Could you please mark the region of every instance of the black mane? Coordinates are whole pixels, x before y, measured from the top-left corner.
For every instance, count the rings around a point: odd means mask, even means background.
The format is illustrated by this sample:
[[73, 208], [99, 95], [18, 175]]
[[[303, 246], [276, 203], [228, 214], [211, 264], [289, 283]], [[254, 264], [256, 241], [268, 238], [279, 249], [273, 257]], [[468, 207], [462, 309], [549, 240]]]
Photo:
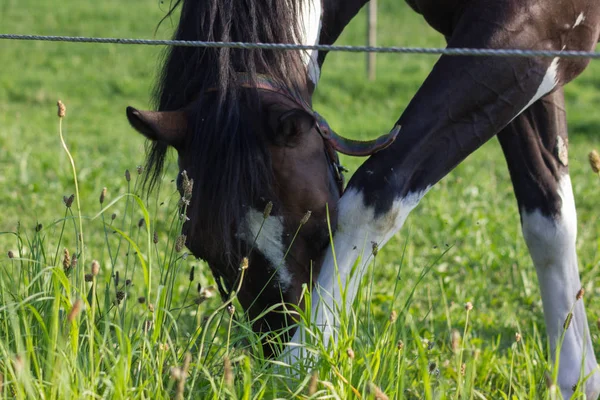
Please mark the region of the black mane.
[[[280, 51], [187, 47], [170, 47], [165, 54], [165, 61], [155, 92], [155, 106], [160, 111], [177, 110], [192, 104], [188, 132], [192, 136], [187, 151], [194, 152], [195, 164], [189, 174], [195, 181], [192, 202], [198, 202], [206, 218], [199, 222], [211, 233], [211, 238], [203, 238], [226, 246], [227, 258], [241, 250], [231, 243], [232, 228], [239, 226], [244, 206], [271, 187], [271, 173], [269, 156], [260, 138], [256, 123], [250, 119], [256, 116], [254, 107], [258, 104], [256, 90], [242, 89], [236, 83], [236, 74], [243, 71], [253, 82], [258, 74], [265, 74], [282, 83], [285, 87], [294, 88], [302, 83], [293, 80], [303, 69], [301, 55], [299, 51]], [[169, 11], [168, 17], [181, 5], [180, 21], [173, 39], [188, 40], [293, 43], [301, 36], [297, 15], [302, 12], [300, 0], [178, 0]], [[167, 149], [164, 143], [152, 142], [148, 151], [146, 183], [150, 189], [159, 183]]]

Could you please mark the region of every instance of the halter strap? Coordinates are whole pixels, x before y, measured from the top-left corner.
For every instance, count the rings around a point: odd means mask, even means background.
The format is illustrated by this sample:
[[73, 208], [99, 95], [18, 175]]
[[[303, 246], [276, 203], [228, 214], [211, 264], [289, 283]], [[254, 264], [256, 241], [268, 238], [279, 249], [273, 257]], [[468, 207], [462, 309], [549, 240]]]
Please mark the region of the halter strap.
[[237, 75], [239, 85], [246, 88], [254, 88], [269, 91], [283, 95], [294, 101], [310, 114], [314, 115], [316, 121], [317, 129], [322, 137], [326, 141], [337, 151], [343, 154], [354, 156], [369, 156], [378, 152], [388, 147], [393, 143], [400, 131], [401, 126], [397, 125], [387, 134], [381, 136], [373, 140], [365, 141], [350, 139], [336, 133], [322, 116], [312, 109], [311, 105], [296, 91], [291, 91], [273, 78], [263, 74], [257, 74], [255, 79], [251, 79], [250, 75], [246, 73], [240, 73]]

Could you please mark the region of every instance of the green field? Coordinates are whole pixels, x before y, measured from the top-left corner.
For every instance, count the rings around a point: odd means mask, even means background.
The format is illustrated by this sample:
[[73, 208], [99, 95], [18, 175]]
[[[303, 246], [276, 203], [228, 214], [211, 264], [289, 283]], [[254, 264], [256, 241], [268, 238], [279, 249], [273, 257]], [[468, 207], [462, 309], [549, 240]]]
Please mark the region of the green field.
[[[206, 265], [173, 249], [179, 226], [175, 213], [175, 157], [171, 159], [160, 194], [136, 199], [137, 166], [144, 163], [144, 139], [127, 125], [125, 106], [147, 107], [161, 52], [159, 47], [0, 41], [0, 202], [3, 212], [0, 218], [0, 396], [22, 398], [173, 398], [183, 385], [185, 398], [377, 398], [376, 386], [391, 398], [552, 398], [546, 377], [554, 374], [548, 361], [541, 302], [534, 270], [519, 228], [519, 218], [506, 166], [495, 138], [433, 188], [407, 221], [402, 231], [379, 253], [353, 315], [346, 322], [343, 338], [331, 354], [316, 348], [322, 357], [316, 366], [303, 370], [299, 377], [291, 378], [256, 353], [257, 338], [248, 332], [239, 308], [233, 320], [215, 297], [196, 306], [198, 282], [205, 288], [215, 283]], [[358, 138], [374, 137], [390, 129], [435, 62], [436, 56], [404, 55], [377, 55], [377, 80], [367, 81], [364, 54], [332, 53], [327, 58], [314, 106], [339, 133]], [[600, 179], [589, 170], [587, 152], [600, 146], [600, 61], [595, 61], [566, 91], [570, 130], [570, 166], [579, 219], [578, 253], [593, 341], [600, 344]], [[166, 21], [155, 34], [156, 25], [167, 9], [167, 2], [139, 0], [90, 2], [76, 1], [3, 0], [0, 4], [0, 33], [157, 38], [168, 38], [176, 21]], [[378, 45], [443, 47], [444, 41], [401, 1], [380, 0]], [[77, 204], [66, 210], [62, 198], [76, 192], [71, 165], [60, 141], [56, 104], [58, 98], [68, 106], [62, 130], [76, 165], [82, 218], [78, 219]], [[364, 45], [366, 18], [361, 13], [338, 43]], [[63, 265], [64, 247], [81, 258], [76, 266], [65, 272]], [[101, 270], [91, 283], [82, 282], [95, 258]], [[77, 298], [88, 299], [97, 299], [77, 314], [72, 311]], [[343, 157], [344, 164], [354, 171], [362, 160]], [[173, 367], [182, 368], [188, 352], [191, 356], [188, 376]], [[103, 206], [98, 201], [103, 187], [108, 189]], [[84, 247], [75, 239], [82, 228]], [[474, 310], [465, 312], [464, 303], [471, 302]], [[123, 174], [130, 169], [132, 180], [128, 183]], [[389, 317], [394, 310], [399, 316], [392, 324]], [[316, 393], [311, 389], [313, 373], [316, 377]], [[191, 268], [195, 270], [193, 283], [189, 281]], [[115, 288], [115, 271], [121, 279]], [[117, 295], [125, 300], [113, 304]]]

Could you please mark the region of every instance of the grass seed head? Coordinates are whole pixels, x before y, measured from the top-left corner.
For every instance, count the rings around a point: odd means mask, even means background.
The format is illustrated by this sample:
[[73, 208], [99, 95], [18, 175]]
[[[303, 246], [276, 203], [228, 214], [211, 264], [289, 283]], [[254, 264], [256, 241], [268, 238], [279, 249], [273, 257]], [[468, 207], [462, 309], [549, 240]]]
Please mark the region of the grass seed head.
[[93, 280], [93, 275], [90, 273], [86, 273], [84, 277], [85, 282], [92, 282]]
[[431, 374], [438, 374], [439, 372], [439, 370], [436, 362], [430, 362], [428, 366], [428, 372]]
[[63, 263], [62, 261], [63, 268], [65, 272], [69, 271], [71, 267], [71, 258], [69, 252], [67, 248], [64, 249]]
[[210, 286], [206, 288], [203, 288], [200, 292], [198, 297], [196, 300], [196, 304], [199, 305], [203, 303], [205, 301], [215, 296], [216, 292], [214, 286]]
[[66, 115], [66, 106], [61, 102], [63, 101], [59, 100], [57, 102], [57, 116], [60, 118], [64, 118]]
[[310, 218], [312, 214], [312, 213], [310, 210], [305, 213], [300, 222], [300, 225], [303, 225], [307, 223]]
[[355, 354], [352, 348], [348, 348], [346, 351], [346, 353], [349, 359], [353, 360], [355, 358]]
[[156, 231], [154, 231], [153, 236], [153, 243], [156, 244], [158, 243], [158, 235]]
[[189, 281], [192, 282], [194, 281], [194, 278], [195, 266], [192, 266], [192, 267], [189, 274]]
[[266, 205], [263, 212], [263, 219], [267, 219], [270, 215], [272, 211], [273, 205], [273, 204], [270, 200]]
[[11, 259], [13, 259], [15, 257], [13, 251], [9, 250], [7, 253], [7, 256]]
[[175, 247], [176, 252], [180, 252], [183, 248], [185, 245], [186, 239], [186, 235], [181, 234], [183, 235], [179, 235], [176, 240]]
[[466, 372], [466, 364], [464, 363], [462, 363], [460, 369], [460, 375], [464, 376]]
[[563, 329], [566, 330], [568, 329], [570, 325], [572, 320], [573, 314], [574, 313], [570, 312], [568, 313], [563, 325]]
[[183, 170], [181, 173], [182, 180], [181, 183], [181, 189], [183, 193], [183, 198], [186, 200], [190, 200], [192, 196], [193, 190], [193, 179], [189, 179], [188, 174], [187, 176], [187, 171]]
[[585, 291], [585, 290], [582, 286], [577, 293], [576, 296], [576, 300], [581, 300], [583, 298]]
[[465, 310], [469, 312], [470, 311], [473, 309], [473, 304], [471, 302], [467, 302], [465, 305]]
[[247, 257], [244, 257], [242, 260], [241, 264], [240, 266], [242, 270], [244, 270], [248, 269], [249, 263], [249, 261]]
[[127, 168], [125, 171], [125, 178], [127, 182], [130, 182], [131, 178], [130, 172]]
[[389, 397], [376, 385], [372, 382], [370, 382], [368, 388], [369, 388], [369, 392], [374, 396], [374, 399], [379, 400], [389, 400]]
[[146, 300], [147, 299], [143, 296], [139, 296], [141, 297], [138, 297], [138, 303], [141, 304], [145, 304]]
[[394, 310], [392, 310], [390, 314], [389, 319], [390, 323], [395, 323], [398, 317], [398, 315], [396, 311]]
[[515, 340], [517, 343], [521, 341], [522, 337], [521, 333], [520, 332], [516, 332], [515, 335]]
[[73, 322], [75, 319], [80, 313], [83, 307], [83, 303], [81, 299], [77, 299], [73, 305], [67, 317], [68, 322]]
[[596, 150], [592, 150], [589, 154], [589, 159], [590, 165], [594, 173], [600, 173], [600, 155]]
[[371, 242], [372, 248], [372, 254], [373, 256], [377, 256], [379, 249], [378, 243], [376, 242]]
[[117, 213], [113, 213], [111, 216], [111, 220], [115, 220], [117, 215], [115, 214]]
[[99, 263], [97, 260], [93, 260], [91, 266], [91, 273], [93, 276], [97, 276], [99, 272], [100, 268]]
[[233, 304], [229, 304], [227, 307], [227, 311], [230, 316], [233, 316], [235, 313], [235, 306]]
[[404, 347], [404, 344], [402, 340], [399, 340], [397, 343], [397, 347], [398, 351], [402, 351]]
[[104, 203], [107, 192], [107, 188], [105, 187], [103, 187], [103, 188], [100, 195], [99, 200], [100, 204], [102, 204]]
[[125, 299], [126, 295], [125, 291], [120, 290], [122, 291], [117, 291], [116, 295], [116, 299], [119, 304]]
[[69, 197], [65, 196], [63, 196], [63, 200], [66, 207], [69, 208], [71, 207], [74, 200], [74, 194], [71, 194]]
[[145, 222], [144, 218], [141, 218], [138, 222], [137, 226], [139, 227], [137, 228], [141, 228], [143, 227]]
[[143, 173], [144, 169], [145, 168], [141, 165], [138, 165], [136, 168], [136, 170], [139, 176], [140, 175]]

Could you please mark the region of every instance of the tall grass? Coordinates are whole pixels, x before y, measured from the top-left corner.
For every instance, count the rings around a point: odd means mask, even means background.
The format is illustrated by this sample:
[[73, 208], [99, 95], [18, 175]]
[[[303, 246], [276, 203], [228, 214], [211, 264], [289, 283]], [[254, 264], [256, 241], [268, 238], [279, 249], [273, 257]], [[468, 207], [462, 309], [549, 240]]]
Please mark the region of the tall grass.
[[[351, 313], [341, 312], [337, 343], [325, 348], [317, 326], [311, 325], [309, 312], [299, 312], [307, 328], [307, 362], [292, 366], [262, 356], [261, 337], [252, 332], [250, 324], [233, 296], [219, 303], [212, 281], [199, 277], [196, 268], [204, 267], [185, 251], [180, 231], [185, 215], [185, 204], [171, 182], [161, 188], [172, 193], [165, 205], [153, 198], [145, 200], [139, 193], [141, 167], [133, 174], [125, 170], [126, 190], [110, 200], [106, 188], [100, 194], [97, 211], [80, 209], [76, 164], [62, 132], [63, 113], [59, 120], [59, 137], [72, 170], [74, 195], [64, 197], [63, 216], [52, 222], [3, 234], [12, 236], [15, 246], [0, 262], [0, 392], [3, 397], [56, 399], [79, 398], [206, 398], [261, 399], [284, 398], [413, 398], [417, 399], [556, 398], [555, 373], [545, 360], [549, 355], [539, 332], [525, 339], [518, 331], [505, 356], [499, 355], [500, 337], [488, 339], [493, 342], [484, 346], [485, 337], [474, 333], [469, 317], [477, 311], [477, 304], [454, 304], [448, 301], [443, 280], [439, 280], [440, 299], [429, 298], [429, 310], [425, 316], [410, 312], [414, 296], [429, 273], [447, 257], [450, 247], [424, 268], [408, 289], [399, 291], [405, 259], [403, 250], [392, 294], [378, 308], [375, 268], [370, 269], [370, 287], [360, 291]], [[431, 311], [445, 317], [442, 330], [427, 319]], [[373, 250], [372, 259], [376, 266], [378, 250]], [[305, 301], [310, 305], [310, 293], [306, 292]], [[243, 277], [247, 264], [240, 265]]]

